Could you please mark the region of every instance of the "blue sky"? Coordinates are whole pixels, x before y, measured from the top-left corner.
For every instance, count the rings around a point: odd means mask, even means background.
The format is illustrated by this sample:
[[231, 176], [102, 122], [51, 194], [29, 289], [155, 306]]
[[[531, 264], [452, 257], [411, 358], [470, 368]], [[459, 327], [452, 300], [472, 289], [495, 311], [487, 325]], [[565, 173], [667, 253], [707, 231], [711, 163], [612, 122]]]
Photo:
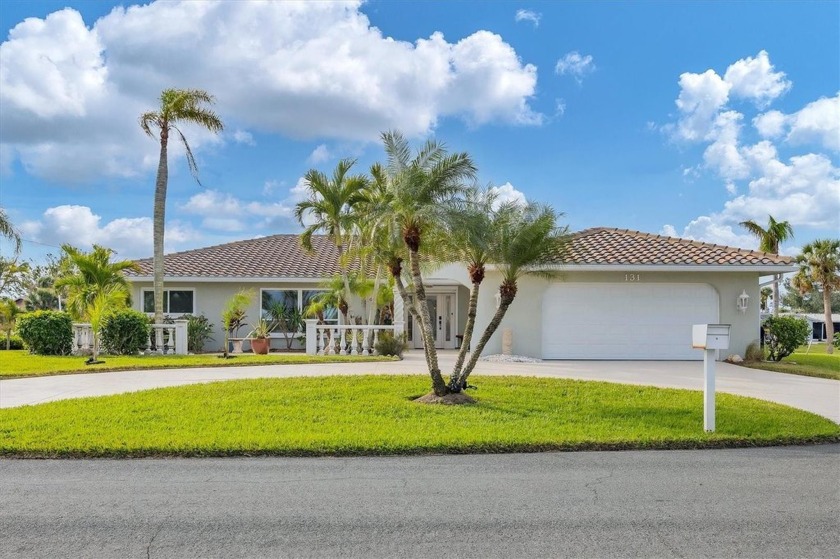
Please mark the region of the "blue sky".
[[306, 190], [301, 178], [311, 166], [329, 172], [341, 157], [357, 157], [360, 172], [382, 157], [378, 132], [398, 128], [418, 144], [430, 135], [475, 157], [482, 183], [495, 185], [505, 195], [548, 203], [565, 213], [564, 222], [574, 230], [597, 226], [627, 228], [749, 248], [757, 245], [737, 224], [746, 218], [765, 223], [768, 215], [793, 223], [796, 239], [782, 247], [790, 255], [812, 239], [840, 235], [840, 2], [366, 2], [326, 3], [174, 2], [139, 5], [74, 0], [0, 3], [0, 202], [24, 236], [24, 257], [38, 260], [64, 242], [87, 248], [93, 242], [114, 248], [125, 259], [151, 255], [152, 198], [158, 146], [137, 127], [138, 114], [156, 108], [158, 92], [167, 87], [200, 87], [213, 93], [227, 130], [218, 138], [186, 128], [199, 163], [202, 186], [193, 180], [179, 151], [171, 153], [167, 219], [167, 251], [180, 250], [299, 229], [291, 210]]

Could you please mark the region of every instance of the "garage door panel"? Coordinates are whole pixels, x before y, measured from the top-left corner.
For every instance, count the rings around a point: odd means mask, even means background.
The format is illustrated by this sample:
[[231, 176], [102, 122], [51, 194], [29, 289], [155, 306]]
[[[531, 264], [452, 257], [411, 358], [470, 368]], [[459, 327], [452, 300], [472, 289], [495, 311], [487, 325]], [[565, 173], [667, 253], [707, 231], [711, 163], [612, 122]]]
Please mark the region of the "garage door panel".
[[547, 289], [543, 297], [542, 339], [543, 357], [549, 359], [702, 359], [702, 352], [691, 349], [691, 324], [718, 322], [719, 308], [717, 292], [707, 284], [591, 284], [557, 283]]

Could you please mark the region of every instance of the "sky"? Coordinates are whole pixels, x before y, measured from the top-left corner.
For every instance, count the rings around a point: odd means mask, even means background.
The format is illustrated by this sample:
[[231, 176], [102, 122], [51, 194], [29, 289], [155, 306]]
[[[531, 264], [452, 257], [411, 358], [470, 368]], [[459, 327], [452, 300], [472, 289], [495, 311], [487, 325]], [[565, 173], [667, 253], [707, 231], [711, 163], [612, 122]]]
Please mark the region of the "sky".
[[[159, 144], [140, 130], [138, 116], [157, 107], [162, 89], [201, 88], [213, 94], [226, 130], [218, 136], [187, 126], [183, 130], [198, 161], [200, 184], [191, 177], [182, 149], [171, 143], [166, 221], [166, 252], [301, 230], [293, 215], [294, 205], [307, 195], [304, 175], [311, 167], [330, 173], [342, 157], [356, 158], [359, 173], [383, 159], [380, 132], [399, 129], [418, 147], [429, 137], [474, 156], [481, 184], [497, 188], [503, 199], [524, 199], [553, 205], [569, 228], [616, 227], [753, 249], [758, 243], [738, 223], [749, 219], [765, 225], [769, 216], [791, 222], [796, 238], [782, 245], [782, 254], [794, 255], [812, 239], [840, 236], [840, 2], [395, 2], [222, 2], [197, 0], [134, 4], [86, 0], [4, 0], [0, 5], [0, 203], [24, 238], [23, 257], [37, 262], [66, 242], [85, 249], [96, 243], [114, 249], [120, 258], [142, 258], [152, 254], [152, 209]], [[0, 243], [0, 255], [11, 255], [10, 243]]]

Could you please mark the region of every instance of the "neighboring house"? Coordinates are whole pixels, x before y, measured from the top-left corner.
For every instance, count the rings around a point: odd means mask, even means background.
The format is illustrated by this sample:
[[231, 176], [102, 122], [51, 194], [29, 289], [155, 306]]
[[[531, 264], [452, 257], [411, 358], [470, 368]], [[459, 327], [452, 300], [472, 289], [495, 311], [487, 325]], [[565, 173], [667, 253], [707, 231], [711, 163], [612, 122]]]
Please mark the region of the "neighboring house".
[[[781, 316], [790, 316], [806, 320], [809, 324], [811, 341], [826, 341], [825, 315], [821, 313], [780, 313]], [[834, 332], [840, 332], [840, 314], [835, 313], [830, 316], [834, 327]], [[762, 313], [762, 320], [771, 314]]]
[[[511, 329], [514, 353], [548, 359], [702, 359], [702, 351], [691, 349], [691, 325], [701, 323], [732, 324], [730, 352], [743, 355], [747, 345], [756, 339], [759, 328], [759, 277], [796, 270], [791, 258], [770, 254], [626, 230], [595, 228], [575, 233], [563, 264], [556, 267], [559, 275], [555, 280], [529, 276], [520, 280], [518, 294], [501, 325], [485, 349], [485, 354], [500, 353], [503, 330]], [[215, 341], [223, 339], [217, 323], [225, 301], [238, 289], [252, 286], [259, 294], [248, 314], [251, 321], [258, 319], [261, 302], [277, 298], [302, 307], [318, 290], [318, 283], [338, 271], [336, 249], [326, 237], [314, 237], [315, 254], [308, 254], [299, 247], [297, 235], [278, 235], [167, 255], [165, 263], [166, 309], [170, 315], [186, 312], [203, 313], [216, 323]], [[436, 320], [437, 347], [455, 348], [465, 325], [470, 282], [464, 265], [449, 264], [430, 274], [426, 282], [430, 313]], [[495, 311], [500, 274], [491, 268], [487, 272], [479, 299], [475, 338], [479, 337]], [[140, 309], [150, 312], [152, 305], [152, 259], [138, 261], [142, 271], [128, 274]], [[411, 347], [423, 347], [410, 317], [405, 317]], [[746, 309], [738, 309], [739, 295], [748, 295]], [[395, 313], [400, 314], [403, 306], [397, 301]], [[358, 301], [350, 306], [359, 313]]]

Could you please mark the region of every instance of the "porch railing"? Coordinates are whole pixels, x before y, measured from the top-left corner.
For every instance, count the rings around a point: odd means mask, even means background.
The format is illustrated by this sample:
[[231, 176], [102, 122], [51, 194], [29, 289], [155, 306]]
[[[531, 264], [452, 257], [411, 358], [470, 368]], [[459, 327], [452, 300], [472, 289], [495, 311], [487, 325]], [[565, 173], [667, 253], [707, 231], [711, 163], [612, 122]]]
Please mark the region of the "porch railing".
[[[177, 354], [186, 355], [188, 351], [187, 334], [187, 320], [176, 320], [170, 324], [150, 324], [150, 335], [146, 342], [145, 346], [141, 348], [141, 353]], [[73, 323], [73, 344], [72, 353], [75, 355], [88, 353], [92, 351], [94, 338], [90, 323]]]
[[334, 325], [318, 324], [318, 320], [306, 319], [306, 355], [376, 355], [375, 347], [382, 332], [391, 332], [396, 338], [404, 333], [404, 322], [398, 321], [391, 325]]

